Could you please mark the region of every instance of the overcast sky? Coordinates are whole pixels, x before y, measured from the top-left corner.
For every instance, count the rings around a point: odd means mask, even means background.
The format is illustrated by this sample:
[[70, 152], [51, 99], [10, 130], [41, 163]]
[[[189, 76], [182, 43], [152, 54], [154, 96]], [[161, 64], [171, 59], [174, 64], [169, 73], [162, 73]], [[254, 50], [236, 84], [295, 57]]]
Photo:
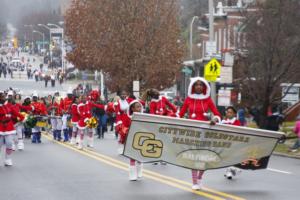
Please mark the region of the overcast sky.
[[22, 16], [27, 15], [31, 12], [35, 10], [44, 10], [55, 9], [59, 7], [59, 4], [60, 0], [0, 0], [0, 20], [3, 22], [7, 23], [16, 24], [16, 23]]

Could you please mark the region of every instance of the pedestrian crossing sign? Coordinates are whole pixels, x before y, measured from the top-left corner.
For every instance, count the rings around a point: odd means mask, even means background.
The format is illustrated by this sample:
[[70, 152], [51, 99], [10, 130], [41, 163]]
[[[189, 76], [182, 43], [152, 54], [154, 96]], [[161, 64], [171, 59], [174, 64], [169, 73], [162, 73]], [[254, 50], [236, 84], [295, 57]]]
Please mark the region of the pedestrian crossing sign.
[[216, 81], [217, 77], [220, 76], [221, 68], [221, 64], [217, 61], [218, 60], [214, 58], [212, 59], [205, 65], [204, 72], [204, 76], [207, 81]]

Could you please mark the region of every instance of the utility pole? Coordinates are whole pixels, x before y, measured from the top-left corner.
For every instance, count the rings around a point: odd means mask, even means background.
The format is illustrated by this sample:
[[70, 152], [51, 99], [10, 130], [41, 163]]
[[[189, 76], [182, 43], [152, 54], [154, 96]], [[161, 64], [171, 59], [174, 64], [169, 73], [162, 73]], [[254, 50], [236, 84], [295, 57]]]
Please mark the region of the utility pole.
[[[209, 40], [211, 43], [215, 41], [214, 36], [214, 9], [213, 0], [209, 0]], [[211, 97], [214, 103], [216, 104], [216, 84], [215, 82], [211, 82]]]

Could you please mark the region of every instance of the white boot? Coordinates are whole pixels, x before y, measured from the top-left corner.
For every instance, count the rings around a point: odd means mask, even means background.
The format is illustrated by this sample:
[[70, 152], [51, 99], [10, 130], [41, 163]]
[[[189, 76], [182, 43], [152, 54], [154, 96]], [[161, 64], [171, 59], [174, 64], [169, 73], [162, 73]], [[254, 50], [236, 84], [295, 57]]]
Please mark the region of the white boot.
[[227, 179], [231, 180], [233, 176], [233, 174], [231, 168], [227, 168], [225, 174], [224, 175]]
[[118, 146], [118, 154], [121, 155], [123, 154], [124, 149], [124, 145], [119, 143]]
[[76, 139], [76, 144], [79, 144], [79, 142], [81, 139], [80, 140], [80, 136], [81, 135], [77, 134]]
[[75, 137], [71, 137], [70, 144], [71, 145], [75, 145], [76, 143], [76, 138]]
[[138, 178], [142, 178], [143, 174], [143, 164], [138, 162], [137, 163], [136, 165], [137, 169], [137, 176]]
[[79, 139], [77, 148], [80, 150], [84, 149], [83, 148], [83, 143], [82, 145], [83, 141], [80, 139]]
[[193, 184], [192, 186], [192, 190], [200, 190], [201, 189], [201, 185], [199, 184]]
[[94, 146], [94, 138], [92, 137], [88, 137], [87, 140], [88, 140], [87, 143], [87, 147], [93, 148]]
[[129, 166], [129, 180], [132, 181], [136, 181], [138, 177], [137, 176], [137, 167], [135, 166]]
[[17, 146], [19, 151], [20, 150], [24, 150], [24, 144], [23, 140], [19, 140]]
[[15, 151], [16, 150], [16, 146], [14, 142], [13, 142], [12, 146], [12, 150]]
[[12, 159], [8, 157], [6, 159], [5, 157], [4, 165], [7, 166], [12, 166], [13, 164]]

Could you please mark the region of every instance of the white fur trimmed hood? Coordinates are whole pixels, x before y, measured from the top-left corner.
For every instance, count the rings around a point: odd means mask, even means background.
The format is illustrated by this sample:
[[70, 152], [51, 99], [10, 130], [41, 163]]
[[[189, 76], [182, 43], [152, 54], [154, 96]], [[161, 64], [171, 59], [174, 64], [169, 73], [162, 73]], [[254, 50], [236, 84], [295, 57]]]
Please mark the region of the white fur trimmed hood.
[[127, 110], [127, 114], [129, 118], [132, 118], [133, 113], [130, 113], [130, 107], [135, 103], [139, 103], [140, 104], [142, 109], [141, 112], [142, 114], [143, 110], [143, 106], [142, 103], [138, 100], [134, 100], [130, 102], [129, 105], [128, 109]]
[[[192, 98], [193, 99], [208, 99], [206, 98], [210, 97], [210, 91], [211, 91], [209, 83], [203, 78], [201, 77], [194, 77], [190, 79], [190, 83], [188, 89], [188, 97]], [[205, 84], [206, 88], [204, 92], [204, 94], [197, 94], [193, 93], [193, 86], [198, 80]]]

